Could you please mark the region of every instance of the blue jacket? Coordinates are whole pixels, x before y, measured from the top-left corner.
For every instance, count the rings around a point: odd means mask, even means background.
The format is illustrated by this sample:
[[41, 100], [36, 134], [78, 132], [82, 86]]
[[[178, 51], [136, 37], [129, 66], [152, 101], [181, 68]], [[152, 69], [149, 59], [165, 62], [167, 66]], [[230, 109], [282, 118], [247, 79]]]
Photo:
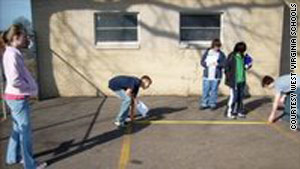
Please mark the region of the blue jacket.
[[[216, 69], [215, 78], [217, 79], [221, 79], [222, 77], [223, 72], [222, 71], [226, 64], [226, 57], [224, 53], [220, 50], [219, 53], [220, 54], [218, 59], [217, 62], [218, 63]], [[208, 67], [206, 63], [206, 59], [208, 54], [208, 51], [211, 49], [207, 49], [201, 59], [201, 64], [204, 68], [203, 77], [207, 78], [208, 76]]]

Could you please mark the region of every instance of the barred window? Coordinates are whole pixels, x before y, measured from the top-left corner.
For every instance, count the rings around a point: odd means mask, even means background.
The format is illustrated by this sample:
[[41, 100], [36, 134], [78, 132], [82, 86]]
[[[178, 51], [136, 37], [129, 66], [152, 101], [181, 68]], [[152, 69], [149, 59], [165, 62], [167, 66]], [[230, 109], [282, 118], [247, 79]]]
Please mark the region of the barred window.
[[138, 40], [138, 22], [137, 17], [138, 13], [132, 13], [110, 12], [104, 12], [106, 13], [100, 12], [102, 13], [96, 13], [95, 16], [95, 29], [96, 43], [117, 42], [137, 42]]
[[220, 14], [180, 14], [180, 41], [210, 41], [216, 38], [220, 38], [220, 29], [221, 27]]

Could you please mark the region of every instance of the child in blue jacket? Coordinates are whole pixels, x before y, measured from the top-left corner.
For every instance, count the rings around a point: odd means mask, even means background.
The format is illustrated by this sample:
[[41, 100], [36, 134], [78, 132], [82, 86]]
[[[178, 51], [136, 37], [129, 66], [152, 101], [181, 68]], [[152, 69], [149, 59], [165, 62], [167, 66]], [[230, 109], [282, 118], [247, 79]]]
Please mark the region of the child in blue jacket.
[[201, 64], [204, 68], [203, 77], [203, 87], [202, 98], [199, 102], [200, 106], [200, 109], [205, 109], [207, 108], [216, 109], [216, 105], [218, 96], [218, 88], [220, 81], [222, 78], [222, 72], [224, 67], [226, 63], [226, 57], [224, 53], [220, 49], [222, 45], [220, 40], [218, 39], [213, 39], [211, 47], [206, 50], [201, 60]]

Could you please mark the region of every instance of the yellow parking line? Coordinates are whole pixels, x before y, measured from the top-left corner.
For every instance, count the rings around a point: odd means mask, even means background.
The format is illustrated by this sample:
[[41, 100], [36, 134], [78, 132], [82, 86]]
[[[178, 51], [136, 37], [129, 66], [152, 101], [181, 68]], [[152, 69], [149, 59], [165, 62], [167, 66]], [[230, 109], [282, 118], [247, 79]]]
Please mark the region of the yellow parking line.
[[131, 144], [131, 132], [132, 128], [130, 124], [127, 128], [126, 134], [124, 135], [122, 144], [122, 148], [119, 162], [119, 167], [117, 168], [122, 169], [126, 169], [126, 167], [128, 163], [130, 158]]
[[136, 121], [133, 123], [138, 124], [187, 124], [192, 125], [209, 124], [226, 125], [265, 125], [269, 123], [266, 121], [216, 121], [198, 120], [158, 120], [156, 121]]

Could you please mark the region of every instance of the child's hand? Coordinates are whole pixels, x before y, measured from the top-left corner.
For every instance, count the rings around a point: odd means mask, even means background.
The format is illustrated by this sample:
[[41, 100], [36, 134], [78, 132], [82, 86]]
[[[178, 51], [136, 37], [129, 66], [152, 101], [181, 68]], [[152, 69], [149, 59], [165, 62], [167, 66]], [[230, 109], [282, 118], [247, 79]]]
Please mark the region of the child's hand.
[[248, 70], [252, 67], [252, 64], [248, 64], [250, 65], [245, 65], [245, 69]]
[[274, 123], [275, 115], [276, 114], [271, 114], [268, 119], [269, 124], [270, 123]]
[[207, 65], [211, 66], [217, 66], [217, 62], [212, 62]]

